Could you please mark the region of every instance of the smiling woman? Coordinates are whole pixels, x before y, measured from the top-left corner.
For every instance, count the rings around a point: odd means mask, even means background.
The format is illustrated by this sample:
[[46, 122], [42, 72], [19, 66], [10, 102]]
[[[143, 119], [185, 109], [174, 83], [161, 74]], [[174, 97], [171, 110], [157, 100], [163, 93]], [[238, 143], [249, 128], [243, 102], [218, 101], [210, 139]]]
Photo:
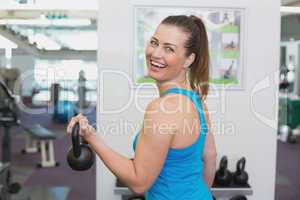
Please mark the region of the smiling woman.
[[135, 136], [134, 145], [135, 154], [133, 159], [129, 159], [116, 152], [106, 145], [103, 138], [97, 136], [95, 129], [90, 125], [86, 117], [80, 114], [72, 119], [68, 126], [67, 131], [70, 135], [75, 124], [79, 122], [81, 135], [91, 146], [110, 171], [136, 193], [145, 193], [146, 200], [175, 200], [179, 199], [192, 200], [213, 200], [210, 191], [215, 173], [216, 149], [206, 106], [204, 102], [208, 91], [209, 63], [207, 34], [202, 20], [194, 16], [178, 15], [180, 16], [169, 16], [160, 23], [146, 48], [146, 57], [149, 76], [156, 80], [157, 86], [160, 92], [159, 98], [153, 100], [146, 108], [143, 126], [140, 132]]

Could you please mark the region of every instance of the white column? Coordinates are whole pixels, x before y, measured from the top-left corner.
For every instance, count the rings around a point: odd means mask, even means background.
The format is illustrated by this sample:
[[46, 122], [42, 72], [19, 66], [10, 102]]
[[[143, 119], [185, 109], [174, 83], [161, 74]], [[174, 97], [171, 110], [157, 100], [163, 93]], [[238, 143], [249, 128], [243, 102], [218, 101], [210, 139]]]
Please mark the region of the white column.
[[12, 52], [12, 48], [8, 47], [6, 47], [5, 50], [5, 56], [6, 60], [5, 58], [6, 64], [6, 68], [9, 69], [11, 68], [11, 64]]

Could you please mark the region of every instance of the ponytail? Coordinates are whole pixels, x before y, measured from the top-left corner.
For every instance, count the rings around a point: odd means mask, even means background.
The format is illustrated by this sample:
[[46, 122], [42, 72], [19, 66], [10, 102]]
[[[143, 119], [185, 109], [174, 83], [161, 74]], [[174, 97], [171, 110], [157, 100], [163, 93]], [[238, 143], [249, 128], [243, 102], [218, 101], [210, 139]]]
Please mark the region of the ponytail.
[[[190, 16], [190, 17], [196, 25], [199, 31], [195, 31], [194, 37], [196, 37], [199, 39], [193, 39], [198, 43], [199, 47], [196, 49], [194, 49], [196, 56], [195, 62], [191, 65], [190, 69], [189, 74], [190, 83], [192, 88], [199, 91], [202, 95], [201, 96], [205, 99], [208, 93], [209, 87], [209, 76], [210, 72], [209, 67], [209, 54], [208, 39], [206, 29], [201, 19], [195, 16]], [[192, 37], [191, 40], [193, 40]]]

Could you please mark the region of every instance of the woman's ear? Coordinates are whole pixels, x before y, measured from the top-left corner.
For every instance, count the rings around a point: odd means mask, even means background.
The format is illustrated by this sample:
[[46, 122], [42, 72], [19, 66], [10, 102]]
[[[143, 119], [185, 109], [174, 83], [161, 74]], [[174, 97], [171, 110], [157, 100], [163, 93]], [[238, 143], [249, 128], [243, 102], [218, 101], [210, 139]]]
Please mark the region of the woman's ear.
[[196, 53], [191, 53], [185, 61], [184, 66], [184, 68], [188, 68], [192, 65], [195, 60], [196, 55], [194, 54]]

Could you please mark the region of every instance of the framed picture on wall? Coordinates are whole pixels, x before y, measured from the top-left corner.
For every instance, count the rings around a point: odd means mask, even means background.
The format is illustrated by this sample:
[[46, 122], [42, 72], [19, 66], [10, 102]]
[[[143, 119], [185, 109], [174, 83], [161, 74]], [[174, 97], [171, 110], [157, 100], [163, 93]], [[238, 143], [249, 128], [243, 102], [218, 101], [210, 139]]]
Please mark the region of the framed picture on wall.
[[145, 57], [145, 48], [159, 23], [166, 17], [170, 15], [194, 15], [200, 17], [205, 24], [207, 31], [209, 42], [210, 64], [211, 69], [210, 80], [210, 84], [225, 86], [230, 89], [243, 89], [244, 53], [244, 9], [240, 8], [217, 8], [191, 7], [143, 5], [132, 5], [133, 15], [133, 72], [135, 84], [151, 85], [156, 82], [147, 76], [147, 69]]

